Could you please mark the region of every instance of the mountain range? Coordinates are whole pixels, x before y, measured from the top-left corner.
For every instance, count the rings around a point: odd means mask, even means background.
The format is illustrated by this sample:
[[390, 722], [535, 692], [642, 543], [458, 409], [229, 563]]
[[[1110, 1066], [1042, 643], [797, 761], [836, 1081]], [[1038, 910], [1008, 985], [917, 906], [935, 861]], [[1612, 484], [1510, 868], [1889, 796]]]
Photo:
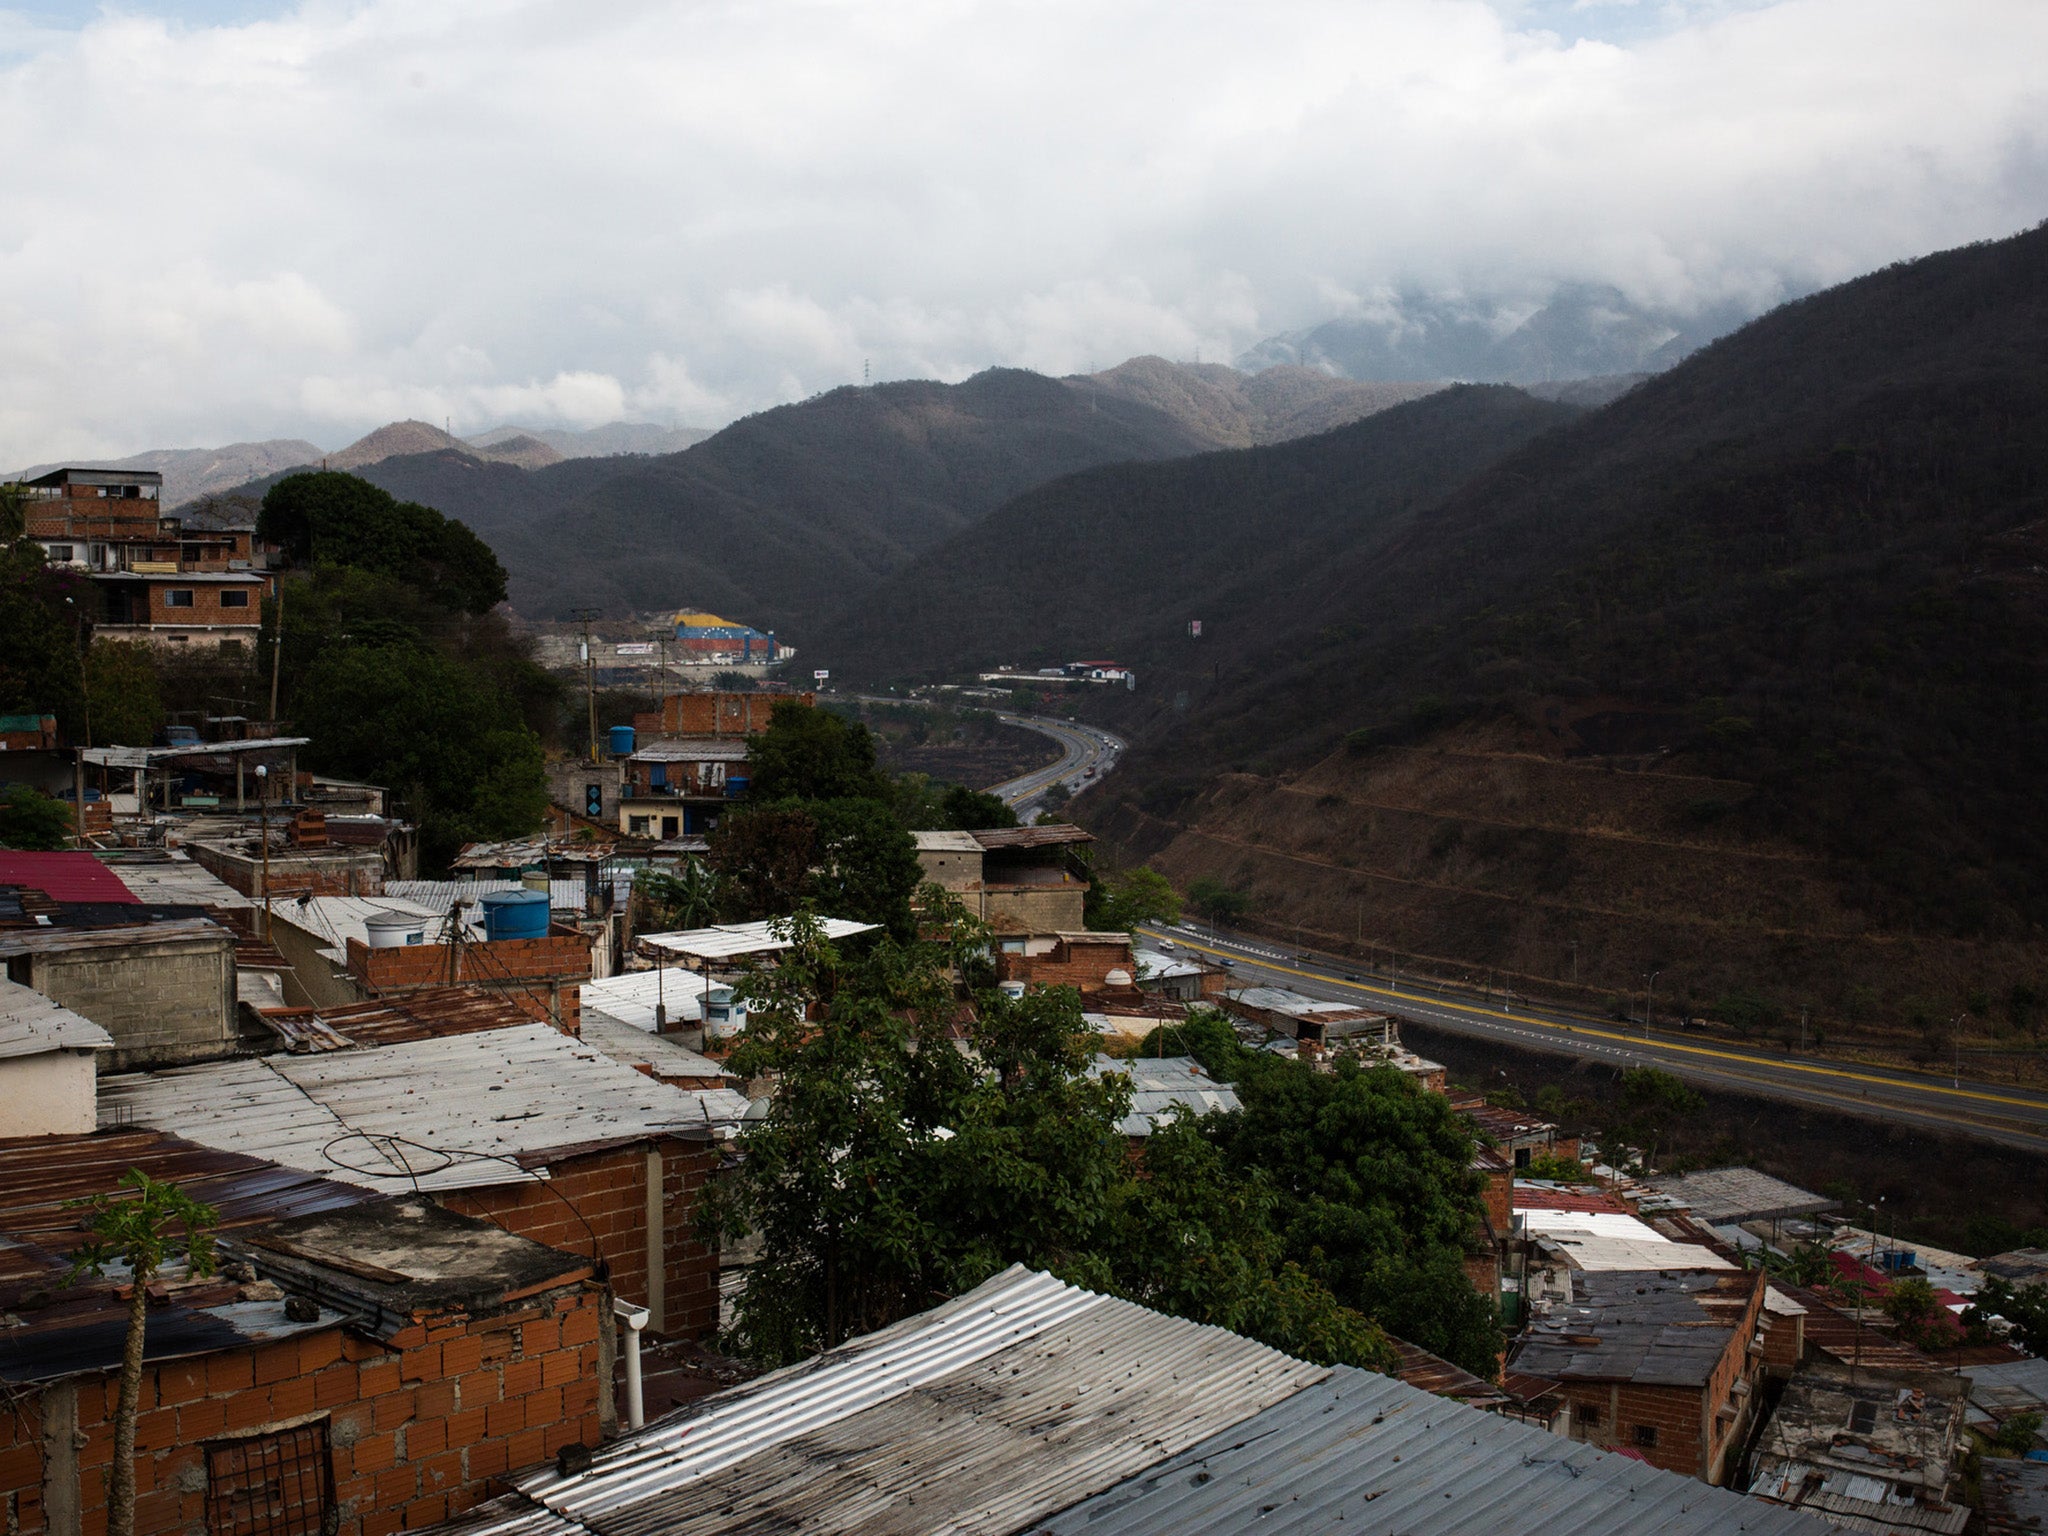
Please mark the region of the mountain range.
[[1121, 855], [1251, 890], [1272, 923], [1300, 922], [1332, 942], [1371, 935], [1406, 954], [1557, 980], [1568, 963], [1616, 994], [1658, 973], [1675, 1003], [1784, 1019], [1808, 1004], [1850, 1029], [1860, 1019], [1934, 1031], [1964, 1008], [2002, 1027], [2033, 1028], [2048, 979], [2048, 813], [2036, 786], [2048, 735], [2048, 228], [1900, 265], [1779, 308], [1592, 411], [1473, 386], [1420, 398], [1323, 437], [1163, 464], [1110, 466], [1044, 485], [919, 557], [814, 637], [810, 657], [853, 681], [904, 681], [993, 664], [1109, 655], [1138, 668], [1141, 686], [1079, 703], [1135, 743], [1116, 775], [1076, 809]]
[[[524, 433], [482, 449], [416, 421], [389, 426], [327, 462], [464, 521], [494, 546], [507, 566], [514, 609], [533, 619], [559, 619], [587, 606], [614, 614], [695, 606], [783, 632], [800, 647], [826, 616], [861, 602], [870, 585], [1027, 490], [1075, 471], [1110, 463], [1167, 459], [1319, 432], [1435, 391], [1436, 382], [1359, 383], [1311, 369], [1277, 368], [1252, 377], [1220, 365], [1190, 366], [1145, 356], [1101, 373], [1056, 379], [1020, 370], [993, 369], [954, 386], [919, 380], [843, 389], [750, 416], [680, 453], [629, 459], [589, 458], [536, 462], [550, 445]], [[269, 478], [239, 488], [260, 495]]]
[[568, 459], [675, 453], [711, 435], [702, 429], [621, 422], [579, 431], [501, 426], [464, 440], [420, 420], [390, 423], [331, 453], [301, 438], [230, 444], [219, 448], [159, 449], [113, 459], [78, 459], [42, 464], [1, 476], [0, 480], [28, 480], [62, 467], [150, 470], [162, 473], [164, 505], [174, 507], [203, 497], [227, 494], [296, 469], [325, 465], [336, 469], [357, 470], [395, 456], [454, 451], [484, 462], [503, 463], [526, 469], [544, 468]]

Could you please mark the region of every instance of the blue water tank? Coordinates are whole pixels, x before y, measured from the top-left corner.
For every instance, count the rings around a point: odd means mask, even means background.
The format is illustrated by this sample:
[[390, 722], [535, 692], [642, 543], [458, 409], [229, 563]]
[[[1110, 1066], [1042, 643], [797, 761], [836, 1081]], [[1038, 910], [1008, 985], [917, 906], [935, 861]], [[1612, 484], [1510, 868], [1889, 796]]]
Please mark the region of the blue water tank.
[[635, 729], [631, 726], [614, 726], [609, 728], [610, 751], [615, 756], [630, 756], [635, 749]]
[[550, 915], [550, 894], [542, 891], [519, 890], [486, 894], [481, 899], [486, 934], [489, 941], [538, 938], [547, 935]]
[[725, 781], [725, 798], [735, 799], [745, 797], [749, 786], [749, 777], [742, 775], [728, 774]]

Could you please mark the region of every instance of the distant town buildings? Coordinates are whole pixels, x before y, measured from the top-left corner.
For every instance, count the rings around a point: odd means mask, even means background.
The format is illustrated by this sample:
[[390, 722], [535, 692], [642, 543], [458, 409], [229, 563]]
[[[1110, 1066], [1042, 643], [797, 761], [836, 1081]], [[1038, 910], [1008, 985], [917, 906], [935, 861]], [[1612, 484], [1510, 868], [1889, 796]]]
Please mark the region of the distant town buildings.
[[61, 468], [22, 484], [28, 498], [26, 535], [42, 546], [49, 564], [86, 574], [98, 602], [87, 618], [102, 637], [140, 639], [167, 646], [210, 645], [229, 650], [250, 644], [260, 629], [263, 599], [274, 590], [273, 551], [256, 541], [254, 513], [217, 508], [169, 514], [161, 506], [162, 475], [151, 471]]

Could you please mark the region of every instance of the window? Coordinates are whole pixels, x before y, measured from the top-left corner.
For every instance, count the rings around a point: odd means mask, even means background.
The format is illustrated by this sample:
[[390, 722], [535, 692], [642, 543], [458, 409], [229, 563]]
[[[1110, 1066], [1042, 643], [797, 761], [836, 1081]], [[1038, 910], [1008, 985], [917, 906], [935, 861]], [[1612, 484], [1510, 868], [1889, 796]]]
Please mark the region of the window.
[[1589, 1429], [1598, 1428], [1601, 1422], [1601, 1410], [1596, 1406], [1588, 1404], [1576, 1408], [1577, 1422], [1583, 1427]]
[[205, 558], [205, 551], [202, 545], [195, 543], [186, 543], [181, 546], [180, 558], [187, 564], [197, 564]]
[[1850, 1429], [1852, 1433], [1865, 1435], [1873, 1433], [1876, 1427], [1877, 1409], [1874, 1403], [1860, 1401], [1853, 1404], [1850, 1419]]
[[190, 608], [194, 606], [194, 592], [190, 589], [166, 589], [163, 594], [163, 603], [166, 608]]
[[51, 544], [46, 546], [47, 557], [50, 561], [60, 563], [70, 563], [74, 558], [74, 547], [70, 544]]
[[1654, 1426], [1638, 1424], [1633, 1429], [1633, 1444], [1639, 1448], [1654, 1448], [1657, 1444], [1657, 1431]]
[[1527, 1147], [1519, 1147], [1514, 1150], [1514, 1166], [1519, 1169], [1525, 1169], [1531, 1166], [1532, 1156], [1532, 1150]]
[[250, 604], [250, 594], [246, 589], [228, 588], [220, 592], [220, 606], [224, 608], [248, 608]]
[[644, 836], [648, 833], [650, 817], [644, 816], [628, 816], [628, 835]]
[[320, 1536], [335, 1504], [327, 1422], [323, 1420], [280, 1431], [206, 1444], [206, 1529], [217, 1536]]

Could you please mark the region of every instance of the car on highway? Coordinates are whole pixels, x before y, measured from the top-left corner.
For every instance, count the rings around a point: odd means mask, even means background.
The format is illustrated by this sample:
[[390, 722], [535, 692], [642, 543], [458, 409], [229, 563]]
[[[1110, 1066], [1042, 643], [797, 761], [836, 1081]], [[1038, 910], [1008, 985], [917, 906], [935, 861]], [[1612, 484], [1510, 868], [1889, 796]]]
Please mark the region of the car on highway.
[[1162, 950], [1171, 951], [1177, 948], [1176, 944], [1170, 939], [1161, 938], [1157, 941], [1159, 946]]
[[1217, 958], [1216, 963], [1221, 967], [1225, 969], [1234, 969], [1236, 964], [1235, 960], [1227, 956]]

